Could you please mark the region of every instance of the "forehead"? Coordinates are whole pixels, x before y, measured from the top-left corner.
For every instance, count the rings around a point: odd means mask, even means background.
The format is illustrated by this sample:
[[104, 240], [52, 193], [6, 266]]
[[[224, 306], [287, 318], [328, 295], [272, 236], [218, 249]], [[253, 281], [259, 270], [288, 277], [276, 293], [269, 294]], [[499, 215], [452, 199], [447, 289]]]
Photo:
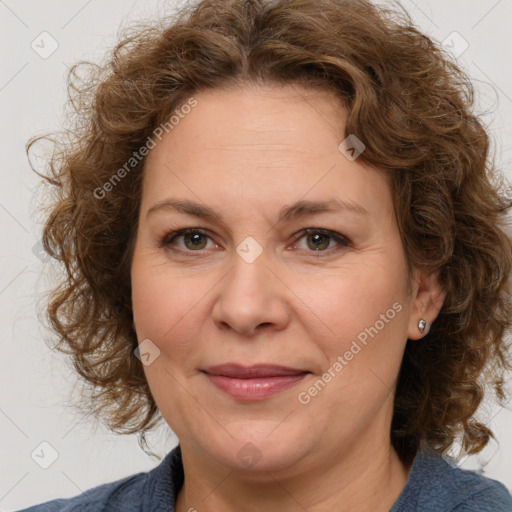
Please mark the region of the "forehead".
[[337, 149], [344, 137], [346, 113], [343, 102], [330, 91], [306, 89], [298, 85], [274, 86], [249, 86], [205, 91], [193, 96], [196, 104], [150, 152], [145, 166], [144, 195], [150, 195], [152, 200], [160, 200], [171, 192], [201, 200], [207, 198], [259, 200], [274, 201], [283, 204], [288, 199], [317, 199], [337, 190], [352, 200], [379, 203], [378, 196], [386, 193], [386, 175], [364, 164], [360, 160], [350, 161]]
[[316, 148], [318, 152], [332, 145], [336, 145], [344, 129], [346, 113], [342, 101], [329, 91], [305, 89], [298, 85], [273, 86], [267, 85], [248, 85], [242, 86], [232, 86], [226, 89], [215, 89], [202, 92], [193, 96], [197, 104], [186, 114], [174, 119], [178, 122], [172, 129], [167, 138], [170, 146], [177, 145], [187, 138], [187, 148], [192, 146], [203, 149], [218, 149], [236, 145], [249, 149], [264, 144], [269, 150], [281, 147], [296, 150], [302, 153], [309, 153]]

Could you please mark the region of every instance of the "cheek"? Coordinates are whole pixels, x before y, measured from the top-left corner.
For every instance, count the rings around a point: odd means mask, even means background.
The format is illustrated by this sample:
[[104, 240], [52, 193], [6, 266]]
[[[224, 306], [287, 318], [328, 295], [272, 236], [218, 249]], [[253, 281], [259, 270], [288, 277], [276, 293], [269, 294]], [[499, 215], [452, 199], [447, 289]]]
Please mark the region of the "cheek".
[[200, 323], [193, 320], [200, 310], [200, 302], [208, 289], [204, 282], [193, 282], [189, 279], [185, 280], [175, 272], [170, 273], [168, 268], [161, 265], [152, 265], [141, 257], [134, 259], [132, 267], [132, 305], [137, 334], [139, 341], [149, 338], [160, 350], [164, 357], [172, 353], [175, 362], [184, 360], [192, 348], [190, 340], [195, 338], [194, 334], [191, 329], [199, 328]]
[[[375, 339], [394, 338], [406, 328], [404, 296], [400, 281], [389, 273], [376, 271], [377, 265], [339, 269], [327, 275], [319, 275], [318, 281], [309, 276], [301, 277], [294, 287], [294, 291], [304, 304], [304, 309], [310, 321], [305, 323], [315, 327], [317, 340], [321, 340], [323, 350], [330, 360], [337, 355], [349, 349], [353, 339], [359, 338], [363, 343], [365, 339]], [[308, 330], [308, 325], [303, 326]]]
[[407, 319], [407, 306], [398, 281], [389, 276], [380, 277], [369, 271], [356, 272], [347, 272], [341, 277], [332, 275], [321, 293], [309, 293], [307, 305], [311, 311], [320, 317], [325, 325], [321, 329], [322, 335], [309, 331], [309, 337], [314, 340], [321, 352], [323, 361], [320, 378], [325, 385], [315, 383], [301, 389], [300, 400], [310, 399], [316, 414], [321, 415], [324, 408], [331, 410], [334, 403], [339, 406], [335, 415], [343, 423], [350, 415], [371, 418], [382, 405], [390, 394], [399, 371], [406, 339]]

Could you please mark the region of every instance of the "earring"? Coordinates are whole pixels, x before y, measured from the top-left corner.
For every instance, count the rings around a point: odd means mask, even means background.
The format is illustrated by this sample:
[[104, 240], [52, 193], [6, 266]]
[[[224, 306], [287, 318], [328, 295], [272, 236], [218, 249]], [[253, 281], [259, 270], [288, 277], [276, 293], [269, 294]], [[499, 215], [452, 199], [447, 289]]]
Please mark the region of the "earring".
[[420, 332], [421, 333], [423, 334], [427, 326], [427, 322], [423, 319], [421, 319], [418, 324], [418, 328]]

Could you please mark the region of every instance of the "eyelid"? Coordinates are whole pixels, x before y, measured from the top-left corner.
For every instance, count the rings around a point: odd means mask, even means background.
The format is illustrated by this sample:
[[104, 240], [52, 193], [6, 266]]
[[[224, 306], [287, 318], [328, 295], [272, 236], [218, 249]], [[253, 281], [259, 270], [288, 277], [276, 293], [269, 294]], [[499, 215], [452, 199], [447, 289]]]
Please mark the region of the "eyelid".
[[[305, 236], [310, 234], [319, 233], [331, 237], [340, 247], [351, 247], [352, 243], [349, 238], [335, 231], [323, 228], [309, 227], [310, 228], [303, 227], [300, 231], [295, 234], [292, 244], [294, 245]], [[174, 230], [165, 234], [161, 239], [160, 245], [163, 247], [167, 247], [171, 246], [171, 242], [176, 238], [191, 233], [197, 233], [205, 236], [215, 243], [217, 249], [219, 245], [214, 240], [207, 229], [191, 227]], [[311, 250], [305, 252], [310, 252], [316, 254], [330, 254], [340, 249], [335, 247], [326, 250], [318, 251]], [[205, 251], [203, 248], [196, 251], [171, 248], [174, 252], [186, 253], [190, 254], [197, 253], [201, 253]]]
[[[335, 231], [323, 228], [309, 227], [310, 228], [303, 227], [301, 231], [297, 234], [295, 239], [294, 244], [299, 240], [305, 236], [309, 234], [319, 233], [326, 235], [330, 237], [337, 242], [339, 246], [346, 247], [352, 247], [352, 243], [350, 239], [344, 235]], [[332, 252], [332, 249], [321, 251], [307, 251], [318, 254], [320, 253], [329, 254]]]
[[190, 233], [198, 233], [211, 238], [208, 230], [201, 228], [183, 228], [181, 229], [173, 230], [166, 232], [161, 241], [162, 245], [168, 244], [178, 236], [183, 235]]
[[168, 249], [176, 253], [184, 254], [192, 256], [196, 253], [200, 254], [205, 252], [205, 249], [200, 249], [196, 251], [178, 248], [172, 246], [172, 242], [177, 238], [185, 235], [190, 233], [195, 234], [200, 234], [208, 238], [218, 249], [219, 245], [213, 239], [208, 230], [201, 228], [181, 228], [183, 229], [172, 230], [168, 232], [160, 239], [160, 247]]

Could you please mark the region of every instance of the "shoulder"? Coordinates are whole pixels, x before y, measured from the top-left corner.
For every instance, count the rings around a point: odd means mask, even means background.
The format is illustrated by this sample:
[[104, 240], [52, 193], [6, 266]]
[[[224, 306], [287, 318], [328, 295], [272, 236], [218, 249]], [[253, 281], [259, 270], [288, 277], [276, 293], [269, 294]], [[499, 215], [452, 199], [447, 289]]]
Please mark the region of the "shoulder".
[[24, 509], [18, 512], [99, 512], [103, 511], [114, 512], [134, 512], [166, 509], [170, 511], [174, 510], [175, 497], [183, 481], [181, 454], [178, 446], [168, 454], [160, 464], [149, 472], [136, 474], [119, 480], [92, 488], [75, 497], [64, 499], [57, 499]]
[[141, 473], [113, 482], [101, 485], [88, 490], [77, 496], [65, 499], [57, 499], [27, 508], [19, 512], [73, 512], [100, 511], [104, 510], [115, 511], [134, 511], [140, 509], [141, 496], [147, 477], [147, 473]]
[[406, 485], [391, 511], [392, 512], [425, 511], [468, 512], [512, 512], [512, 496], [504, 485], [497, 481], [486, 477], [473, 471], [462, 469], [452, 463], [448, 463], [441, 455], [432, 451], [423, 450], [416, 456]]
[[[512, 512], [512, 497], [510, 493], [502, 483], [484, 476], [475, 472], [454, 467], [450, 467], [450, 474], [455, 486], [448, 486], [448, 490], [459, 494], [459, 499], [460, 503], [454, 508], [454, 512]], [[450, 465], [443, 460], [444, 464]]]

